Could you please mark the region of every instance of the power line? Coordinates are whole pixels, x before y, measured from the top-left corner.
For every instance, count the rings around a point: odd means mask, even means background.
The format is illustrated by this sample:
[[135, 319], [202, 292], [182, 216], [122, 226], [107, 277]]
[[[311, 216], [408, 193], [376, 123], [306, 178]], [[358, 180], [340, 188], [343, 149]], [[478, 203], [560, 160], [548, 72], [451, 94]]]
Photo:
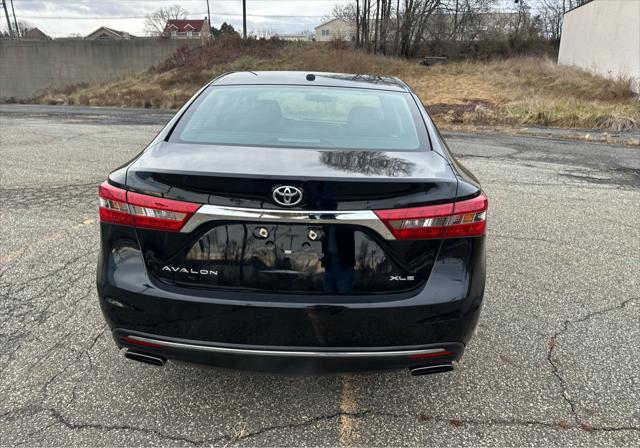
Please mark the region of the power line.
[[2, 0], [2, 5], [5, 12], [8, 28], [10, 36], [13, 40], [14, 35], [13, 34], [13, 29], [9, 15], [6, 3], [6, 0]]
[[20, 36], [20, 31], [18, 26], [13, 3], [13, 0], [10, 0], [12, 10], [16, 32], [17, 39], [20, 39], [21, 35]]
[[[107, 20], [130, 19], [142, 19], [147, 17], [147, 15], [135, 16], [45, 16], [21, 15], [22, 18], [29, 19], [46, 19], [77, 20]], [[247, 17], [268, 18], [323, 18], [327, 15], [286, 15], [264, 14], [246, 14]], [[225, 13], [216, 13], [216, 16], [234, 16], [239, 17], [243, 14]], [[206, 11], [201, 12], [190, 13], [189, 16], [207, 15]]]
[[[119, 3], [123, 4], [130, 3], [154, 3], [167, 2], [176, 3], [176, 0], [85, 0], [65, 0], [64, 4], [76, 3], [85, 4], [106, 3], [110, 4]], [[249, 0], [253, 3], [333, 3], [345, 3], [347, 0]], [[239, 4], [243, 0], [216, 0], [216, 3], [235, 3]], [[46, 0], [19, 0], [23, 3], [46, 3]], [[201, 3], [203, 0], [180, 0], [180, 3], [190, 2]]]
[[[72, 3], [81, 4], [85, 4], [106, 3], [110, 4], [119, 3], [123, 4], [130, 3], [150, 3], [171, 2], [175, 4], [176, 0], [64, 0], [66, 4]], [[344, 3], [348, 0], [251, 0], [251, 2], [256, 3], [315, 3]], [[239, 3], [244, 0], [216, 0], [216, 3]], [[21, 0], [21, 3], [43, 3], [43, 0]], [[202, 0], [181, 0], [181, 3], [188, 2], [201, 3]]]

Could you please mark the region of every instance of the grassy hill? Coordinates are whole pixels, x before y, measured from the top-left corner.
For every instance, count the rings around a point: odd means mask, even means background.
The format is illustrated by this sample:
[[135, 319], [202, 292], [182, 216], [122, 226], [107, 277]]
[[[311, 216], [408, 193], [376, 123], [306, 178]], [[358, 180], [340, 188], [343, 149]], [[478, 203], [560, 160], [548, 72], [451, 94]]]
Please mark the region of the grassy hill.
[[289, 43], [274, 41], [230, 40], [199, 49], [178, 51], [163, 63], [145, 72], [96, 85], [71, 86], [64, 89], [50, 91], [34, 100], [41, 103], [160, 108], [178, 108], [207, 81], [224, 72], [242, 70], [294, 70], [357, 73], [398, 76], [412, 86], [441, 125], [543, 126], [577, 128], [591, 128], [615, 131], [640, 130], [640, 103], [628, 80], [608, 80], [571, 67], [559, 66], [552, 60], [541, 57], [525, 57], [485, 62], [455, 62], [429, 67], [419, 65], [416, 61], [364, 53], [339, 44]]

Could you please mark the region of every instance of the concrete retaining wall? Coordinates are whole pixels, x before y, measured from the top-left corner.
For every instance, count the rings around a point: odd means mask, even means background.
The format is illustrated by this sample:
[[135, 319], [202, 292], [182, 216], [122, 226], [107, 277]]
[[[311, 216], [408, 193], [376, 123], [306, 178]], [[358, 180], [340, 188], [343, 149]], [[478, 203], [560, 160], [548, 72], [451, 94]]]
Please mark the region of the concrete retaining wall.
[[7, 98], [26, 99], [36, 95], [48, 87], [61, 87], [80, 83], [102, 81], [129, 73], [142, 71], [164, 60], [180, 46], [197, 46], [201, 44], [200, 40], [139, 39], [116, 41], [55, 40], [51, 41], [18, 41], [0, 40], [0, 99]]
[[564, 19], [558, 60], [560, 64], [574, 65], [608, 77], [614, 78], [620, 76], [631, 77], [635, 79], [637, 88], [640, 83], [640, 0], [595, 0], [565, 14]]

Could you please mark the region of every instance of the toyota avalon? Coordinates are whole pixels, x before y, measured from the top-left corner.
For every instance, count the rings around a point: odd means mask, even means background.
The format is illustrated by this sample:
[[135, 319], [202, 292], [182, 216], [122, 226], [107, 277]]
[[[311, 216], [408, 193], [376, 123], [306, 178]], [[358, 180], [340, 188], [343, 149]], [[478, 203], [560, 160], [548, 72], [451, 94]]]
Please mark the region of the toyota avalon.
[[116, 344], [130, 359], [163, 366], [167, 359], [233, 368], [269, 371], [342, 371], [408, 368], [414, 375], [449, 371], [460, 359], [478, 321], [485, 286], [485, 231], [488, 200], [475, 177], [454, 158], [418, 97], [407, 84], [395, 78], [325, 73], [281, 72], [243, 72], [221, 75], [197, 92], [136, 158], [112, 172], [99, 188], [101, 241], [96, 281], [100, 304]]

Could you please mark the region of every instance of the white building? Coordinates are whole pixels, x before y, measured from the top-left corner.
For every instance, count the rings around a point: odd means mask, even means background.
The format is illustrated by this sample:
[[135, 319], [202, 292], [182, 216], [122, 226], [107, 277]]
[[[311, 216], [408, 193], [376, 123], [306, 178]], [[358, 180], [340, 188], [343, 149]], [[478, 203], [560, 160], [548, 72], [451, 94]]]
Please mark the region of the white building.
[[315, 27], [315, 40], [323, 42], [324, 41], [338, 40], [355, 41], [356, 29], [355, 25], [341, 18], [336, 18], [325, 22]]
[[615, 78], [620, 76], [635, 78], [636, 91], [640, 91], [640, 0], [594, 0], [566, 13], [564, 17], [558, 60], [558, 64], [573, 65], [608, 77]]
[[281, 40], [288, 41], [308, 41], [312, 40], [310, 34], [306, 33], [299, 33], [295, 34], [274, 34], [273, 37]]

